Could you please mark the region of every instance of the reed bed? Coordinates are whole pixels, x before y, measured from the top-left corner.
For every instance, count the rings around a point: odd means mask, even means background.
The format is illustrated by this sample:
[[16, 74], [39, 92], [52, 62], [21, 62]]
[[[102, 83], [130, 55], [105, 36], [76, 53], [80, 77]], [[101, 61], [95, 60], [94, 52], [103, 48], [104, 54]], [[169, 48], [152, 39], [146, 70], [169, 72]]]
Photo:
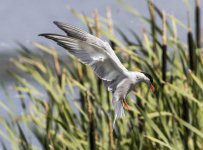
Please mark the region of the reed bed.
[[[70, 55], [68, 55], [68, 62], [61, 59], [58, 55], [57, 50], [38, 43], [33, 44], [38, 49], [34, 52], [23, 48], [18, 59], [11, 60], [17, 68], [31, 77], [37, 83], [37, 87], [33, 85], [30, 81], [15, 73], [11, 73], [16, 80], [16, 89], [21, 99], [22, 104], [29, 100], [29, 105], [23, 105], [23, 114], [17, 118], [8, 107], [1, 103], [0, 107], [8, 113], [9, 118], [0, 117], [0, 124], [5, 127], [6, 132], [0, 132], [0, 135], [10, 144], [13, 149], [48, 149], [52, 150], [71, 149], [109, 149], [158, 150], [156, 149], [166, 150], [170, 149], [175, 150], [199, 150], [203, 149], [203, 61], [203, 51], [201, 47], [200, 0], [196, 0], [195, 12], [195, 40], [193, 37], [193, 31], [189, 26], [185, 25], [174, 16], [160, 10], [152, 1], [148, 1], [150, 18], [143, 16], [134, 8], [122, 0], [117, 1], [130, 14], [138, 18], [146, 24], [150, 25], [151, 29], [145, 29], [142, 35], [137, 35], [133, 28], [129, 30], [135, 39], [128, 39], [126, 34], [121, 31], [113, 22], [110, 8], [107, 9], [106, 17], [101, 17], [96, 9], [92, 18], [73, 10], [72, 13], [88, 26], [89, 32], [99, 37], [103, 36], [107, 38], [124, 65], [131, 70], [138, 71], [143, 70], [152, 74], [155, 84], [156, 90], [154, 94], [150, 93], [146, 84], [141, 84], [133, 93], [136, 97], [136, 102], [132, 102], [130, 95], [127, 99], [132, 107], [132, 110], [125, 112], [125, 118], [117, 120], [115, 129], [112, 128], [113, 112], [111, 101], [112, 96], [104, 87], [103, 83], [94, 74], [92, 70]], [[178, 26], [183, 27], [188, 33], [186, 43], [180, 40], [177, 31]], [[34, 138], [38, 141], [39, 146], [32, 142], [26, 134], [22, 124], [26, 126], [32, 133]], [[70, 94], [75, 95], [79, 95], [79, 99], [71, 98]], [[118, 39], [114, 33], [119, 33], [122, 39]], [[155, 18], [162, 20], [162, 24], [158, 24]], [[50, 57], [50, 61], [45, 61], [43, 57]], [[4, 142], [2, 141], [2, 148], [7, 149]], [[39, 98], [45, 94], [47, 98]], [[42, 87], [43, 91], [39, 90], [38, 86]]]

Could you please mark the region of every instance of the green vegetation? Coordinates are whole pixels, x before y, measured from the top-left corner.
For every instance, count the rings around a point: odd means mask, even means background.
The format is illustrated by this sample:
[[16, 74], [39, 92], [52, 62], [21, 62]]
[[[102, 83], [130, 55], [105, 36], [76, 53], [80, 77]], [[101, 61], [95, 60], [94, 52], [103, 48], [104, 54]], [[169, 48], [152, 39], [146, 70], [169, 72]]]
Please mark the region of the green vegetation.
[[[24, 123], [30, 130], [44, 149], [56, 150], [67, 149], [105, 149], [162, 150], [166, 149], [181, 150], [186, 149], [197, 150], [203, 149], [203, 59], [203, 55], [200, 26], [200, 1], [196, 0], [195, 15], [195, 32], [192, 31], [189, 25], [184, 24], [174, 16], [160, 11], [150, 0], [148, 3], [150, 18], [143, 16], [123, 0], [119, 0], [119, 2], [129, 14], [139, 17], [143, 23], [150, 26], [150, 30], [144, 29], [142, 35], [137, 35], [135, 30], [129, 29], [134, 38], [133, 40], [129, 40], [126, 34], [113, 25], [109, 8], [106, 17], [101, 17], [96, 10], [93, 18], [85, 16], [72, 9], [72, 12], [86, 24], [90, 32], [99, 37], [102, 35], [108, 39], [121, 61], [129, 70], [149, 72], [153, 76], [156, 90], [154, 94], [150, 93], [147, 86], [143, 84], [133, 92], [137, 98], [137, 103], [133, 103], [128, 96], [127, 99], [133, 109], [127, 112], [125, 118], [117, 120], [115, 129], [112, 128], [113, 112], [111, 100], [111, 94], [107, 92], [102, 82], [94, 74], [90, 68], [82, 64], [76, 59], [69, 55], [69, 63], [62, 60], [57, 54], [57, 50], [38, 43], [33, 44], [38, 49], [35, 53], [24, 48], [21, 52], [19, 59], [12, 60], [15, 65], [20, 71], [24, 72], [37, 82], [38, 86], [35, 86], [29, 81], [17, 74], [12, 74], [17, 83], [16, 90], [18, 91], [22, 104], [29, 102], [29, 105], [24, 105], [24, 112], [20, 117], [15, 118], [11, 110], [0, 102], [0, 107], [8, 113], [8, 118], [0, 117], [0, 124], [5, 127], [6, 133], [1, 131], [0, 134], [14, 149], [21, 149], [25, 150], [40, 149], [25, 136], [25, 129], [19, 124]], [[186, 43], [182, 42], [178, 36], [177, 31], [177, 27], [181, 27], [188, 32]], [[80, 100], [75, 99], [70, 102], [70, 95], [75, 93], [79, 89]], [[119, 39], [114, 35], [115, 31], [124, 39]], [[50, 57], [50, 62], [45, 61], [43, 57]], [[47, 99], [40, 99], [41, 95], [47, 95]], [[158, 19], [162, 20], [162, 24], [156, 23]], [[43, 92], [36, 87], [43, 87]]]

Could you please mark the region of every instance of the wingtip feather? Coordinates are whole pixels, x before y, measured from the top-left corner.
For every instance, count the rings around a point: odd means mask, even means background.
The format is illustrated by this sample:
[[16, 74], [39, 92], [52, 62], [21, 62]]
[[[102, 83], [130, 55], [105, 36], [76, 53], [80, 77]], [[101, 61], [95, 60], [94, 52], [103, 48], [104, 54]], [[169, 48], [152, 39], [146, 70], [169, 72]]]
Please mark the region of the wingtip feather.
[[53, 23], [57, 26], [62, 29], [62, 27], [66, 25], [65, 23], [57, 21], [53, 21]]
[[61, 35], [51, 34], [43, 33], [45, 34], [39, 34], [39, 36], [46, 37], [44, 38], [50, 39], [54, 41], [58, 42], [59, 38], [56, 37]]
[[58, 26], [58, 25], [62, 23], [58, 21], [53, 21], [54, 24]]
[[52, 34], [44, 33], [42, 34], [37, 35], [43, 37], [44, 37], [48, 39], [53, 39], [53, 35]]
[[38, 34], [38, 36], [46, 37], [48, 34], [42, 33], [44, 34]]

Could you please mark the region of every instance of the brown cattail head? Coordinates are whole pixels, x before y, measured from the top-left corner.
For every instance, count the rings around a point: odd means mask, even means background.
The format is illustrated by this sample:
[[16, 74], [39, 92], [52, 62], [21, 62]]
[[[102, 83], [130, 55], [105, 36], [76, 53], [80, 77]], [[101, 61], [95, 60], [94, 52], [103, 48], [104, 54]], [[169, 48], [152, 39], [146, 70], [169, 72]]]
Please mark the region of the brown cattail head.
[[195, 0], [195, 24], [196, 38], [196, 42], [197, 48], [200, 48], [201, 46], [201, 17], [200, 4], [200, 0]]
[[195, 56], [196, 51], [195, 53], [195, 47], [193, 37], [192, 31], [190, 27], [188, 27], [188, 38], [187, 39], [188, 43], [189, 57], [189, 65], [191, 70], [194, 71], [195, 71], [195, 58], [196, 54]]

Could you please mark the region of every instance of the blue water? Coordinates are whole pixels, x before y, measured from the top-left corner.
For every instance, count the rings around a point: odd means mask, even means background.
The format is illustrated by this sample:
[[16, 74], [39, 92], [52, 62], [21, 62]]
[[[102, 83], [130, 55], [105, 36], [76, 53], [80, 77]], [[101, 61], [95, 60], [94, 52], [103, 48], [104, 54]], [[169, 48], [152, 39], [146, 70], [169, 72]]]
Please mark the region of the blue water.
[[[38, 34], [46, 32], [59, 33], [63, 33], [51, 23], [55, 20], [60, 21], [67, 22], [87, 30], [84, 24], [72, 14], [68, 9], [73, 8], [80, 12], [84, 12], [87, 16], [91, 16], [94, 9], [97, 8], [99, 12], [102, 16], [105, 16], [106, 7], [110, 7], [112, 10], [112, 16], [114, 23], [122, 29], [128, 27], [132, 28], [135, 32], [139, 33], [145, 28], [146, 28], [138, 18], [131, 15], [122, 8], [120, 6], [116, 0], [104, 0], [100, 1], [92, 0], [1, 0], [0, 11], [0, 76], [0, 80], [4, 82], [5, 87], [9, 92], [11, 96], [11, 100], [14, 102], [15, 110], [12, 108], [10, 103], [7, 99], [2, 89], [0, 91], [0, 101], [5, 104], [14, 111], [17, 116], [23, 113], [22, 111], [21, 104], [14, 87], [15, 83], [13, 79], [9, 77], [7, 71], [14, 72], [16, 71], [14, 66], [9, 62], [9, 57], [16, 57], [18, 54], [16, 50], [19, 47], [17, 43], [19, 42], [27, 46], [32, 48], [32, 42], [38, 42], [46, 44], [58, 48], [55, 43], [49, 41], [37, 36]], [[193, 1], [190, 1], [191, 5], [189, 7], [184, 4], [184, 0], [170, 0], [170, 2], [167, 0], [154, 0], [155, 4], [160, 8], [170, 14], [175, 15], [179, 19], [185, 23], [187, 22], [187, 10], [193, 9], [194, 5]], [[134, 7], [142, 14], [146, 16], [150, 16], [149, 15], [146, 3], [144, 0], [126, 0], [130, 5]], [[185, 37], [186, 31], [180, 29], [178, 32], [183, 41]], [[6, 117], [8, 115], [0, 108], [0, 116]], [[193, 19], [194, 12], [190, 10], [191, 16], [190, 21], [193, 22], [194, 18]], [[1, 130], [5, 132], [1, 125], [0, 126]], [[31, 135], [28, 131], [28, 135], [32, 139]], [[203, 1], [200, 6], [203, 8]], [[0, 137], [0, 141], [4, 139]]]

